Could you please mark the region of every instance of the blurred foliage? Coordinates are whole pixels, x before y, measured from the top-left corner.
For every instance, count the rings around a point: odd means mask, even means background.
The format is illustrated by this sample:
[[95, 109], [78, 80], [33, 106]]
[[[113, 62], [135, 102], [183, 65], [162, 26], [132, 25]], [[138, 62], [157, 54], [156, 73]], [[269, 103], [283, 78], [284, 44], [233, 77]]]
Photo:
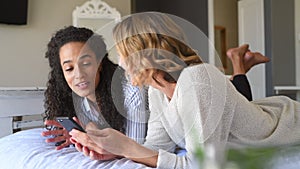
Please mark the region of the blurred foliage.
[[272, 160], [273, 156], [274, 158], [276, 154], [280, 148], [274, 147], [269, 147], [267, 148], [250, 148], [236, 149], [232, 149], [228, 150], [227, 159], [228, 162], [232, 162], [236, 164], [240, 169], [263, 169], [268, 167], [268, 162]]
[[[282, 157], [286, 159], [293, 157], [299, 157], [300, 160], [300, 145], [288, 145], [290, 146], [267, 147], [249, 147], [230, 149], [226, 150], [226, 157], [225, 164], [217, 168], [224, 169], [269, 169], [275, 167], [272, 165], [277, 165], [274, 162], [278, 160], [278, 159]], [[210, 169], [203, 165], [206, 161], [212, 159], [207, 159], [207, 155], [203, 149], [198, 148], [195, 155], [199, 162], [199, 168], [204, 169]], [[300, 162], [295, 161], [291, 161], [292, 165], [294, 163], [300, 164]], [[282, 158], [281, 161], [282, 163]]]

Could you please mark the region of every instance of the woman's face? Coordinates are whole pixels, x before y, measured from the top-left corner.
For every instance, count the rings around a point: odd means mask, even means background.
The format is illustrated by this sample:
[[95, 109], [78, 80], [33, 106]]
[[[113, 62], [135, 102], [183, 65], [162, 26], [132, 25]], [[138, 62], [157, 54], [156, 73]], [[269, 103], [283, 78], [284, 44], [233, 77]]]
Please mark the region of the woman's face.
[[[166, 81], [163, 77], [164, 74], [160, 72], [159, 71], [156, 75], [155, 80], [153, 78], [149, 78], [145, 81], [143, 85], [148, 85], [159, 90], [165, 94], [166, 94], [167, 97], [171, 99], [173, 95], [175, 89], [176, 83], [171, 83]], [[125, 69], [127, 76], [128, 74], [128, 79], [131, 83], [132, 85], [136, 86], [137, 84], [137, 82], [135, 82], [132, 74], [130, 70], [131, 69], [126, 66], [128, 65], [125, 65], [125, 58], [121, 56], [119, 59], [119, 65]], [[136, 65], [134, 66], [138, 66], [140, 65]], [[159, 83], [156, 82], [159, 81]]]
[[65, 79], [72, 90], [74, 92], [78, 95], [82, 97], [86, 97], [92, 101], [96, 101], [95, 92], [95, 87], [99, 84], [100, 76], [98, 69], [99, 65], [98, 61], [97, 61], [95, 53], [85, 46], [85, 44], [81, 42], [69, 42], [61, 47], [59, 52], [60, 60], [61, 65]]

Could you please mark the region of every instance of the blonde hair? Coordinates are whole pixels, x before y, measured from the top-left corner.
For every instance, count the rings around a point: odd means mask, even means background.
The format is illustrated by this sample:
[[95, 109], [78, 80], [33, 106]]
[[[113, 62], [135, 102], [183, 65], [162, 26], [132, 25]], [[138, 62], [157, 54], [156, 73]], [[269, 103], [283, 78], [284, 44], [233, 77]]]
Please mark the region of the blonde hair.
[[127, 67], [126, 69], [138, 85], [142, 85], [150, 78], [155, 79], [155, 73], [161, 71], [165, 73], [164, 79], [170, 82], [176, 82], [182, 69], [192, 64], [197, 64], [202, 63], [202, 61], [195, 51], [187, 45], [186, 38], [183, 31], [179, 27], [171, 18], [164, 14], [156, 12], [147, 12], [145, 13], [140, 13], [129, 16], [115, 26], [113, 32], [113, 36], [116, 43], [116, 47], [124, 62], [123, 64]]

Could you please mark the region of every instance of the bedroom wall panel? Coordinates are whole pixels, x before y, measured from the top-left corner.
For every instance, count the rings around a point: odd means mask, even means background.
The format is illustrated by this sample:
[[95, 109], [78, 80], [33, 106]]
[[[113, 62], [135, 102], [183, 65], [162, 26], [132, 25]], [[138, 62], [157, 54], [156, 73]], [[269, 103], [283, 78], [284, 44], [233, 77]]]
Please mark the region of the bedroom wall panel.
[[[295, 3], [295, 38], [295, 43], [296, 53], [295, 51], [296, 62], [295, 67], [296, 65], [296, 85], [299, 86], [300, 86], [300, 1], [298, 0], [296, 0]], [[297, 95], [297, 100], [300, 100], [300, 92], [298, 92]]]
[[[264, 23], [264, 2], [260, 0], [240, 0], [238, 3], [238, 12], [239, 44], [240, 45], [247, 43], [250, 47], [250, 50], [254, 51], [258, 51], [264, 54], [265, 52]], [[265, 65], [261, 64], [252, 68], [247, 74], [252, 89], [253, 99], [265, 98], [266, 94], [266, 84]]]

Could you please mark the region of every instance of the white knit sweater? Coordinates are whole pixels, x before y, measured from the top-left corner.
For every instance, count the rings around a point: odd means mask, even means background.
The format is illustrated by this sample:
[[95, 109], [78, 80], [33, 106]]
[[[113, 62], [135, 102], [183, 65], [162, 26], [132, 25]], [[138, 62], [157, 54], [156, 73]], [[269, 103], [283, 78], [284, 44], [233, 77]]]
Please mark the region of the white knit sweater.
[[[261, 146], [268, 145], [279, 145], [300, 142], [300, 104], [286, 97], [281, 96], [271, 97], [256, 101], [250, 102], [237, 92], [229, 80], [217, 69], [213, 66], [208, 64], [202, 64], [185, 68], [179, 77], [172, 99], [169, 101], [165, 95], [159, 91], [153, 88], [149, 88], [149, 103], [151, 113], [148, 125], [148, 131], [146, 139], [145, 146], [159, 151], [158, 162], [157, 164], [158, 168], [192, 168], [192, 156], [195, 149], [199, 143], [210, 144], [222, 144], [229, 143]], [[173, 153], [176, 145], [186, 149], [188, 153], [182, 157], [177, 156]]]

